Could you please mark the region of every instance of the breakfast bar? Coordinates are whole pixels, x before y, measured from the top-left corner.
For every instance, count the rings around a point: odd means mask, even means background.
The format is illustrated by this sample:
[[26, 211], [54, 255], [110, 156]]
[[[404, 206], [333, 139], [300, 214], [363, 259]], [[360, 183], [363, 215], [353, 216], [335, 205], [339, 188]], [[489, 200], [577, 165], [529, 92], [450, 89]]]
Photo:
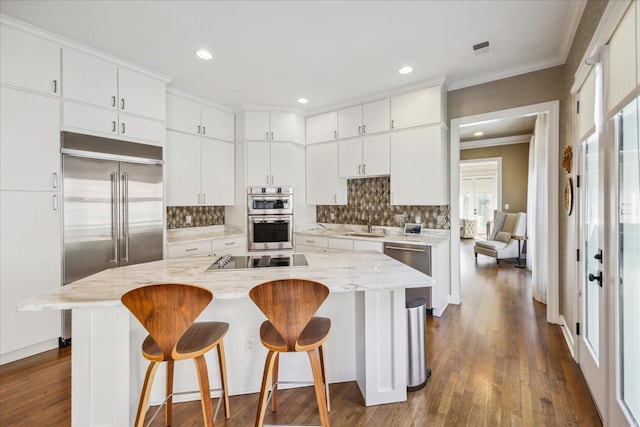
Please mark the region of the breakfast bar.
[[[282, 278], [297, 278], [318, 281], [329, 287], [331, 294], [317, 313], [332, 319], [332, 329], [326, 345], [329, 383], [357, 381], [366, 406], [406, 401], [406, 365], [407, 337], [405, 307], [405, 288], [433, 286], [434, 279], [383, 254], [371, 252], [352, 252], [348, 253], [306, 253], [307, 266], [232, 270], [207, 270], [216, 260], [211, 257], [200, 257], [171, 259], [106, 270], [23, 302], [18, 306], [22, 311], [71, 309], [73, 333], [72, 358], [72, 426], [104, 425], [129, 426], [134, 418], [146, 364], [140, 353], [140, 344], [147, 333], [120, 302], [121, 295], [133, 288], [154, 283], [189, 283], [207, 288], [214, 293], [214, 299], [199, 319], [229, 322], [230, 328], [225, 340], [230, 395], [259, 392], [261, 375], [266, 351], [260, 344], [258, 332], [264, 317], [248, 298], [249, 290], [261, 282]], [[287, 370], [280, 373], [281, 380], [311, 381], [311, 372], [304, 354], [285, 354]], [[192, 363], [176, 364], [174, 391], [198, 390]], [[163, 399], [164, 372], [160, 371], [151, 396], [151, 404], [159, 404]], [[207, 360], [213, 387], [218, 387], [215, 355], [209, 353]], [[199, 399], [198, 394], [186, 395], [183, 400]]]

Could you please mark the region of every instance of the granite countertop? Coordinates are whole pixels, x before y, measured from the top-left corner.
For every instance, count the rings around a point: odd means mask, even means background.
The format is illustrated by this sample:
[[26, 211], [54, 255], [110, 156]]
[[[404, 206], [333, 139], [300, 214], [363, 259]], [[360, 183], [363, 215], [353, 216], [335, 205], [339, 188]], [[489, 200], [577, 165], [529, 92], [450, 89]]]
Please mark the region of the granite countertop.
[[167, 230], [167, 244], [169, 245], [210, 240], [215, 239], [231, 237], [246, 237], [246, 233], [241, 227], [224, 225], [216, 225], [218, 226], [197, 227], [189, 228], [173, 229]]
[[366, 231], [366, 226], [325, 224], [326, 229], [318, 226], [311, 226], [311, 228], [301, 229], [295, 232], [301, 235], [336, 238], [356, 240], [375, 241], [385, 243], [410, 244], [433, 246], [438, 246], [445, 243], [450, 240], [450, 234], [449, 230], [443, 230], [423, 229], [422, 235], [404, 235], [401, 228], [393, 227], [374, 227], [373, 231], [374, 237], [351, 235], [349, 233]]
[[190, 283], [207, 288], [214, 292], [214, 298], [225, 299], [246, 298], [251, 288], [265, 281], [284, 278], [298, 278], [318, 281], [328, 286], [332, 292], [343, 292], [420, 287], [429, 287], [435, 284], [435, 279], [383, 254], [372, 252], [330, 253], [305, 253], [309, 265], [305, 267], [291, 267], [207, 272], [206, 269], [216, 260], [211, 257], [195, 257], [171, 259], [109, 269], [40, 295], [31, 298], [18, 304], [18, 310], [25, 311], [72, 309], [117, 306], [121, 304], [120, 297], [131, 289], [153, 283]]

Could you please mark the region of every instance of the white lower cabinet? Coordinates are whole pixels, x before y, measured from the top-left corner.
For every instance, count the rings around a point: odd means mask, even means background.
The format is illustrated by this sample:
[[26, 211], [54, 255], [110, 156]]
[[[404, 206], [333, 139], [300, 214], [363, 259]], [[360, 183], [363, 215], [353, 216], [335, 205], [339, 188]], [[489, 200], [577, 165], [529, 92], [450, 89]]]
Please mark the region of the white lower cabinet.
[[245, 255], [247, 245], [245, 236], [235, 236], [233, 237], [212, 239], [174, 244], [168, 246], [168, 258], [194, 257], [197, 256], [210, 256], [214, 259], [224, 255]]
[[307, 198], [306, 203], [312, 205], [343, 205], [347, 203], [347, 183], [346, 179], [340, 179], [338, 173], [338, 142], [331, 142], [309, 145], [306, 148], [306, 179], [307, 183], [306, 194]]
[[169, 245], [168, 248], [168, 258], [172, 259], [173, 258], [189, 257], [198, 256], [211, 256], [211, 243], [210, 239], [205, 241], [200, 241]]
[[221, 256], [226, 255], [245, 255], [247, 250], [247, 240], [246, 236], [234, 236], [236, 237], [222, 238], [211, 240], [212, 257], [216, 259]]
[[445, 205], [449, 203], [449, 183], [448, 144], [446, 127], [442, 125], [430, 126], [402, 131], [391, 134], [390, 179], [392, 205]]
[[296, 234], [295, 247], [295, 252], [301, 253], [310, 252], [328, 252], [328, 239], [324, 237], [311, 236]]
[[383, 242], [374, 241], [354, 240], [353, 243], [355, 251], [373, 251], [381, 253], [383, 252]]
[[343, 239], [330, 238], [328, 241], [328, 248], [329, 252], [336, 252], [353, 251], [354, 241], [349, 239]]
[[22, 351], [21, 357], [28, 356], [57, 346], [57, 341], [61, 333], [61, 319], [59, 311], [53, 310], [23, 312], [17, 311], [17, 304], [34, 296], [61, 287], [61, 201], [59, 192], [44, 192], [0, 191], [0, 233], [2, 237], [0, 251], [0, 351], [2, 362], [9, 361], [7, 353]]
[[215, 206], [234, 205], [234, 147], [232, 143], [207, 139], [178, 132], [167, 131], [166, 156], [166, 194], [168, 206], [191, 206], [200, 205]]

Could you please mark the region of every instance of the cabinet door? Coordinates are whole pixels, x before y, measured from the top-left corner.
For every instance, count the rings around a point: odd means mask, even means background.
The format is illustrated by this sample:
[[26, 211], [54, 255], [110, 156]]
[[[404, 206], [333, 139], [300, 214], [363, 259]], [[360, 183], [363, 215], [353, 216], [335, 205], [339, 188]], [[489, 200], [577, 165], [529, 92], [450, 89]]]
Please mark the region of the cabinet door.
[[363, 131], [362, 126], [362, 105], [358, 105], [353, 107], [342, 109], [338, 111], [338, 138], [349, 138], [362, 135]]
[[201, 138], [201, 156], [203, 204], [214, 206], [229, 206], [235, 204], [234, 193], [234, 179], [235, 175], [234, 168], [234, 144], [215, 140], [209, 140], [205, 138]]
[[368, 176], [373, 176], [388, 175], [390, 172], [390, 134], [385, 134], [383, 135], [375, 135], [363, 137], [362, 142], [362, 174]]
[[309, 144], [337, 140], [337, 132], [338, 116], [336, 111], [306, 118], [306, 143]]
[[84, 102], [102, 107], [116, 108], [118, 98], [118, 70], [116, 65], [101, 59], [69, 48], [63, 48], [63, 98]]
[[199, 134], [201, 131], [201, 115], [200, 104], [185, 98], [170, 94], [167, 94], [166, 102], [167, 110], [167, 128], [170, 129], [192, 134]]
[[362, 138], [355, 138], [351, 139], [338, 141], [338, 172], [340, 178], [361, 177], [362, 175]]
[[0, 189], [7, 190], [52, 191], [59, 187], [60, 169], [60, 103], [58, 99], [37, 95], [3, 87], [0, 90], [0, 160]]
[[370, 134], [384, 132], [390, 130], [390, 98], [380, 100], [362, 105], [362, 114], [363, 134]]
[[[42, 192], [0, 191], [0, 234], [2, 235], [0, 253], [0, 349], [3, 354], [58, 338], [61, 333], [61, 324], [60, 311], [50, 310], [31, 312], [19, 312], [16, 307], [18, 303], [34, 296], [61, 287], [61, 231], [60, 202], [58, 193], [50, 192]], [[37, 260], [37, 268], [34, 268], [33, 260]]]
[[211, 256], [212, 250], [211, 245], [211, 241], [200, 241], [196, 242], [191, 242], [178, 244], [168, 245], [168, 258], [170, 259], [186, 257], [205, 256]]
[[338, 177], [338, 142], [333, 142], [324, 144], [310, 145], [306, 147], [306, 166], [307, 204], [326, 205], [346, 204], [346, 180], [340, 180]]
[[278, 113], [272, 112], [270, 115], [270, 135], [269, 139], [272, 141], [278, 141], [293, 142], [295, 139], [295, 115], [292, 113]]
[[235, 126], [234, 113], [203, 105], [201, 107], [201, 112], [202, 136], [230, 142], [234, 142], [235, 138]]
[[166, 187], [167, 206], [191, 206], [199, 204], [201, 196], [201, 164], [200, 137], [175, 132], [171, 131], [167, 131], [166, 154]]
[[245, 124], [245, 140], [270, 140], [270, 120], [268, 112], [244, 112]]
[[75, 103], [67, 101], [63, 101], [63, 126], [66, 128], [74, 128], [71, 130], [76, 130], [98, 132], [107, 135], [118, 136], [118, 116], [117, 112]]
[[0, 28], [0, 81], [4, 84], [20, 87], [48, 94], [60, 94], [60, 46], [48, 41], [16, 29], [3, 25]]
[[165, 128], [162, 122], [124, 114], [119, 114], [119, 135], [131, 138], [141, 139], [150, 142], [161, 144], [163, 141], [163, 137], [165, 132]]
[[118, 106], [119, 110], [131, 114], [139, 115], [159, 120], [164, 121], [166, 117], [166, 85], [163, 81], [141, 73], [126, 68], [120, 67], [118, 70], [118, 91], [119, 99]]
[[271, 184], [281, 186], [294, 186], [293, 153], [293, 148], [290, 143], [271, 143], [270, 157], [271, 161]]
[[430, 88], [394, 97], [391, 98], [390, 104], [392, 125], [392, 129], [400, 129], [442, 122], [442, 95], [440, 86], [436, 86]]
[[390, 170], [391, 192], [391, 205], [439, 205], [448, 204], [448, 195], [446, 189], [448, 181], [448, 164], [446, 160], [446, 141], [443, 141], [443, 126], [432, 126], [398, 132], [391, 135], [391, 155]]
[[383, 242], [368, 241], [358, 240], [353, 240], [353, 251], [374, 251], [379, 253], [383, 253]]
[[263, 142], [251, 142], [247, 144], [247, 185], [271, 185], [270, 155], [270, 144]]

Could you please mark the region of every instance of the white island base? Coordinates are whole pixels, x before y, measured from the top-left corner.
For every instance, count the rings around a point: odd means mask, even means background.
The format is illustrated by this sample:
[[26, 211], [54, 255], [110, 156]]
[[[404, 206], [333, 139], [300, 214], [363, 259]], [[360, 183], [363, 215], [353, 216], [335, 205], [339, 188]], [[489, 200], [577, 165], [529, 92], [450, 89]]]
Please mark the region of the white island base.
[[[405, 288], [432, 286], [434, 279], [382, 254], [353, 252], [348, 254], [307, 254], [309, 267], [235, 272], [203, 272], [213, 260], [205, 258], [167, 260], [107, 270], [20, 304], [20, 310], [72, 309], [72, 426], [131, 426], [134, 420], [147, 363], [141, 353], [141, 344], [147, 333], [118, 299], [128, 290], [149, 283], [191, 283], [211, 289], [215, 298], [198, 319], [230, 322], [229, 332], [224, 339], [230, 395], [259, 393], [266, 352], [259, 339], [259, 326], [266, 318], [248, 297], [248, 290], [262, 282], [279, 278], [300, 278], [320, 281], [330, 287], [331, 293], [317, 313], [332, 320], [332, 328], [325, 347], [329, 383], [357, 381], [366, 406], [406, 401], [407, 327], [405, 304]], [[312, 381], [308, 356], [304, 353], [281, 354], [280, 380]], [[176, 362], [174, 392], [199, 390], [193, 361]], [[212, 389], [220, 386], [216, 351], [206, 355]], [[152, 388], [151, 405], [163, 401], [164, 370], [160, 369]], [[175, 397], [175, 402], [199, 399], [199, 393]]]

